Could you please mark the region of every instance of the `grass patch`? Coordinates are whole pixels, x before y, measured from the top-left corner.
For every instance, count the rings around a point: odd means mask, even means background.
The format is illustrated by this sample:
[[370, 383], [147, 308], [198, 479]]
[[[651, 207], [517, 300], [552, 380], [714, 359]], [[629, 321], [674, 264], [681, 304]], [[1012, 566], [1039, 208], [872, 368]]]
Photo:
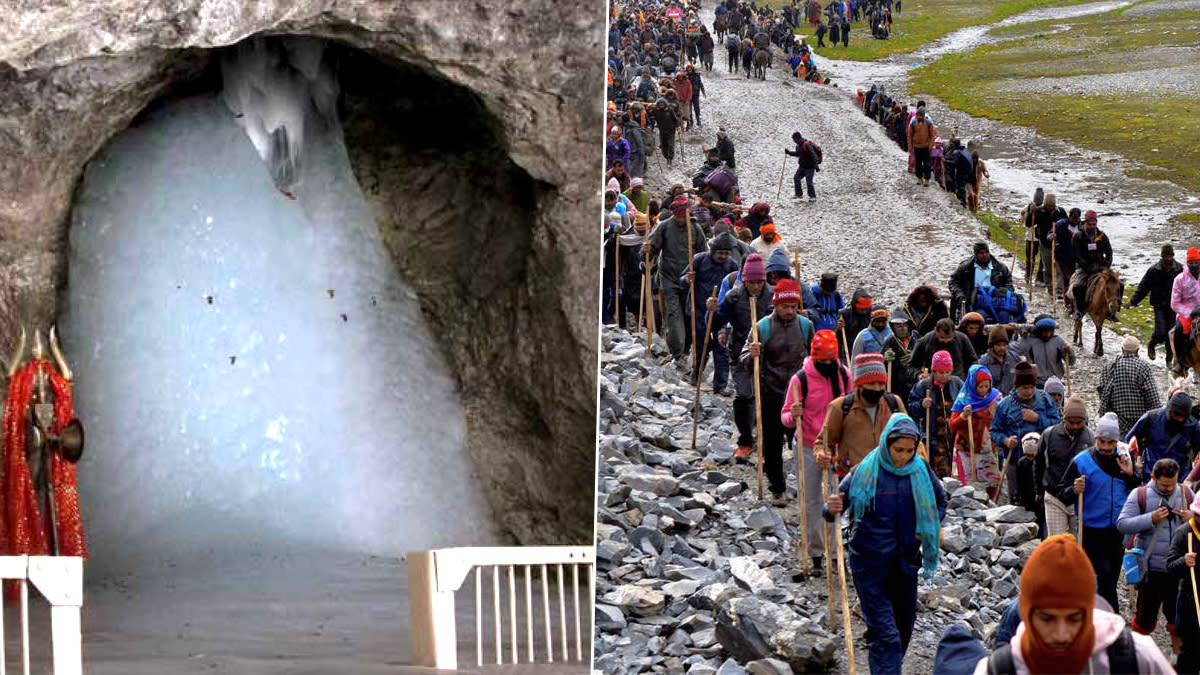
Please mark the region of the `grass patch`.
[[1200, 227], [1200, 213], [1183, 213], [1174, 215], [1170, 219], [1170, 223], [1174, 225], [1178, 225], [1196, 227]]
[[951, 55], [913, 72], [909, 85], [914, 96], [931, 95], [969, 114], [1031, 126], [1046, 135], [1068, 139], [1082, 147], [1126, 155], [1158, 169], [1137, 172], [1141, 177], [1170, 179], [1190, 190], [1200, 190], [1200, 126], [1195, 123], [1200, 101], [1195, 95], [1140, 91], [1133, 87], [1119, 87], [1101, 94], [1084, 96], [1056, 92], [1048, 83], [1044, 92], [1016, 92], [1005, 85], [1032, 78], [1123, 73], [1167, 66], [1200, 67], [1200, 56], [1194, 48], [1195, 36], [1200, 29], [1200, 12], [1164, 12], [1131, 20], [1116, 12], [1025, 26], [1026, 30], [1044, 30], [1065, 24], [1070, 28], [1066, 34], [1026, 38], [980, 48], [969, 53]]
[[[940, 38], [960, 28], [997, 22], [1010, 16], [1032, 9], [1050, 6], [1062, 6], [1078, 4], [1087, 0], [981, 0], [974, 2], [967, 0], [904, 0], [902, 13], [893, 12], [892, 33], [888, 40], [874, 40], [865, 21], [853, 22], [849, 47], [827, 47], [816, 51], [824, 57], [860, 61], [868, 61], [897, 54], [908, 53], [927, 43]], [[777, 8], [786, 4], [781, 0], [772, 0], [766, 3]], [[806, 25], [802, 34], [811, 35], [813, 31]], [[815, 37], [810, 42], [815, 43]]]

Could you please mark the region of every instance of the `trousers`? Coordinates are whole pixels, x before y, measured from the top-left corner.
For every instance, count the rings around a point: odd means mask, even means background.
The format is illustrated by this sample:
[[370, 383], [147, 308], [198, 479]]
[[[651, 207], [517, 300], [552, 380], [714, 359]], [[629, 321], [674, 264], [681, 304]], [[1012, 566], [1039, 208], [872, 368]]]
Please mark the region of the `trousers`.
[[803, 188], [807, 185], [808, 195], [811, 199], [816, 197], [814, 183], [815, 170], [811, 169], [799, 168], [794, 175], [794, 191], [795, 196], [803, 196], [804, 192]]
[[869, 658], [869, 667], [872, 674], [889, 674], [902, 672], [902, 662], [911, 638], [915, 622], [917, 605], [917, 576], [921, 560], [905, 560], [900, 555], [884, 558], [862, 555], [851, 549], [849, 559], [849, 565], [867, 629], [866, 634]]

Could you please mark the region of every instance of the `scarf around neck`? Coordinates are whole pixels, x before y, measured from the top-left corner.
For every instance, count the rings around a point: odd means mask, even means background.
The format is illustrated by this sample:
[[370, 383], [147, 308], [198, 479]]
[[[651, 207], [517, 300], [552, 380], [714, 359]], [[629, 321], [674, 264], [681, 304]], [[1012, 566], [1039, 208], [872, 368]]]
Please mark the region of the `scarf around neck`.
[[986, 396], [980, 396], [976, 390], [978, 373], [986, 367], [976, 363], [970, 367], [965, 381], [956, 398], [951, 411], [961, 413], [968, 404], [972, 407], [972, 414], [981, 412], [1000, 397], [999, 391], [993, 386]]

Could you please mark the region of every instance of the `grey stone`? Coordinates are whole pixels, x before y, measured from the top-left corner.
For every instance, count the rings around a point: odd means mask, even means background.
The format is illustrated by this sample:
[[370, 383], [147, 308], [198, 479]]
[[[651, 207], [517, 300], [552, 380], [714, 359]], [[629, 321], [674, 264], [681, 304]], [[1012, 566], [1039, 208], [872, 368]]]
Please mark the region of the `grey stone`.
[[595, 625], [598, 630], [609, 632], [618, 632], [626, 628], [627, 623], [622, 609], [616, 606], [600, 603], [595, 603]]
[[743, 675], [746, 673], [745, 669], [732, 659], [727, 659], [716, 672], [719, 675]]
[[739, 557], [730, 559], [729, 564], [731, 573], [738, 583], [752, 592], [757, 594], [774, 588], [775, 584], [754, 559], [747, 557]]
[[617, 473], [619, 480], [637, 490], [642, 490], [666, 497], [676, 494], [679, 489], [679, 482], [675, 477], [655, 471], [653, 468], [643, 465], [627, 465], [618, 468]]
[[630, 585], [622, 585], [601, 597], [601, 602], [619, 607], [626, 612], [639, 616], [648, 616], [660, 613], [665, 608], [666, 599], [663, 594], [646, 588]]
[[717, 495], [722, 501], [726, 501], [732, 499], [738, 495], [743, 491], [743, 486], [741, 482], [729, 481], [721, 484], [717, 489]]
[[1020, 506], [1014, 505], [1006, 505], [984, 510], [984, 515], [988, 522], [993, 523], [1028, 523], [1036, 521], [1036, 515]]

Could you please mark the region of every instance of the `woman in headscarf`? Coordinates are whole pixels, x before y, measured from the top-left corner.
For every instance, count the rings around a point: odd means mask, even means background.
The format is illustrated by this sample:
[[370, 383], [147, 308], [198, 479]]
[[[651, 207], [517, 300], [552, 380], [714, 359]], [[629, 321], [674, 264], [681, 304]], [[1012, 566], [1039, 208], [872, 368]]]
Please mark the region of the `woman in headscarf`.
[[828, 497], [823, 514], [827, 521], [833, 521], [844, 510], [849, 512], [848, 562], [867, 628], [870, 673], [899, 673], [912, 633], [917, 611], [917, 572], [931, 578], [938, 567], [941, 523], [946, 511], [946, 495], [940, 482], [917, 452], [919, 432], [913, 420], [905, 414], [894, 413], [879, 437], [879, 445], [846, 475], [835, 494]]
[[965, 484], [971, 482], [984, 482], [994, 486], [988, 488], [989, 496], [994, 499], [999, 488], [1000, 471], [992, 445], [989, 431], [997, 403], [1001, 396], [999, 391], [993, 388], [991, 375], [986, 367], [976, 364], [970, 367], [965, 381], [951, 409], [950, 428], [955, 435], [955, 461], [959, 480]]

